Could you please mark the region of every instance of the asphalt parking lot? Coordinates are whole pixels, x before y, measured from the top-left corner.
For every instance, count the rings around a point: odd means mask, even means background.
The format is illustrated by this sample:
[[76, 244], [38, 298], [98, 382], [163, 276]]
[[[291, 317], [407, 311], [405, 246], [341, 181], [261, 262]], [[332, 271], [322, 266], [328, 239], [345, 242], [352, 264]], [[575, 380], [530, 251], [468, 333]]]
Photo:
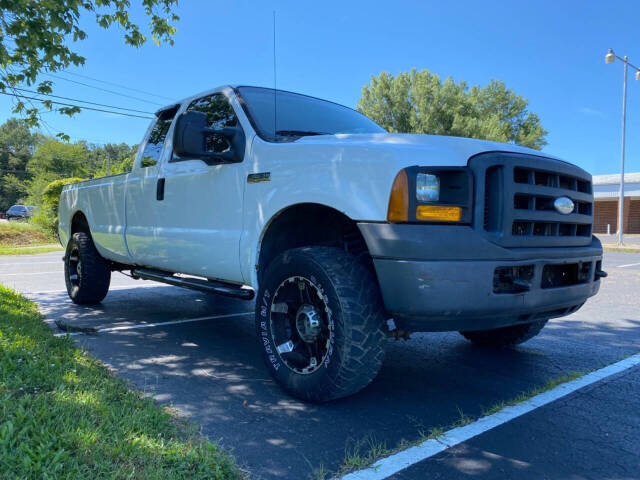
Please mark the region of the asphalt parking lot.
[[[385, 363], [377, 379], [359, 395], [321, 406], [303, 404], [283, 394], [271, 380], [264, 367], [256, 343], [250, 304], [138, 280], [114, 273], [111, 291], [101, 306], [92, 308], [74, 306], [67, 298], [62, 273], [61, 252], [47, 254], [0, 258], [0, 282], [18, 290], [37, 301], [48, 322], [59, 331], [57, 323], [97, 333], [75, 335], [77, 342], [157, 401], [171, 405], [202, 427], [203, 434], [229, 448], [253, 479], [306, 479], [319, 467], [334, 472], [358, 442], [396, 447], [402, 440], [412, 441], [434, 428], [447, 428], [463, 416], [477, 418], [487, 409], [562, 376], [594, 370], [640, 352], [640, 254], [606, 253], [603, 268], [610, 273], [599, 294], [573, 315], [551, 321], [538, 337], [513, 350], [491, 351], [472, 346], [456, 333], [414, 334], [409, 341], [389, 341]], [[640, 478], [640, 367], [635, 367], [580, 390], [412, 466], [392, 477], [396, 479], [519, 478]]]

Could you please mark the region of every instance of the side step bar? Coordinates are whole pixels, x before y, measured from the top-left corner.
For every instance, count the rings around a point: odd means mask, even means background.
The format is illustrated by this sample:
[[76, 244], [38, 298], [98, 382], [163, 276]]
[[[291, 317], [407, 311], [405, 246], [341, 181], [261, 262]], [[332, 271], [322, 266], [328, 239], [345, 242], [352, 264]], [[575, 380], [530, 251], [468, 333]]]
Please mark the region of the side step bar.
[[247, 300], [254, 299], [254, 290], [242, 288], [234, 284], [217, 281], [194, 278], [183, 278], [164, 271], [142, 268], [136, 268], [131, 271], [133, 277], [138, 278], [155, 281], [172, 285], [215, 294]]

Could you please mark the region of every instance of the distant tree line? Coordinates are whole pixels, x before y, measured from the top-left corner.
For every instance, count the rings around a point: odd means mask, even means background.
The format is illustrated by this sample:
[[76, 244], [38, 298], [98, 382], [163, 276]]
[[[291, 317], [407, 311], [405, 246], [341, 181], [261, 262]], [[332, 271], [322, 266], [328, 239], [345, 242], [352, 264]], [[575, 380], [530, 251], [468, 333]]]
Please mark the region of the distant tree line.
[[40, 206], [43, 201], [43, 194], [47, 186], [53, 181], [69, 177], [84, 178], [92, 178], [106, 175], [108, 160], [111, 166], [111, 174], [130, 171], [138, 145], [131, 146], [124, 143], [97, 145], [84, 141], [74, 143], [64, 142], [38, 133], [32, 132], [24, 120], [12, 118], [0, 126], [0, 211], [6, 211], [12, 204], [21, 203]]

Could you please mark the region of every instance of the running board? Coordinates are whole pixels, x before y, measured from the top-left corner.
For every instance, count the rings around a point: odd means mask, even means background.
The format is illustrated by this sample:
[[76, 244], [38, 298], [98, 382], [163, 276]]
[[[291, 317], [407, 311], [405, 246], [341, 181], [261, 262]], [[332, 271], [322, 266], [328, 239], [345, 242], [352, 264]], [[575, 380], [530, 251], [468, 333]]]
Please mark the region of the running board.
[[185, 278], [176, 276], [168, 272], [150, 269], [138, 268], [131, 271], [133, 277], [138, 278], [155, 281], [185, 288], [231, 297], [249, 300], [254, 299], [254, 291], [251, 289], [246, 289], [234, 284], [217, 281], [194, 278], [189, 277]]

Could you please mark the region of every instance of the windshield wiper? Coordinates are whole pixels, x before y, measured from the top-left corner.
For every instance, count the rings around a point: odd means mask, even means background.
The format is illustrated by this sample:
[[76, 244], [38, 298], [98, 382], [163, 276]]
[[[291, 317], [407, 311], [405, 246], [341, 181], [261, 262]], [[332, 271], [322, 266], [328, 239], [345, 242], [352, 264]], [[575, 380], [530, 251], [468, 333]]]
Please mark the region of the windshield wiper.
[[320, 132], [311, 131], [295, 130], [278, 130], [275, 135], [294, 137], [312, 136], [323, 135], [327, 135], [330, 133]]

